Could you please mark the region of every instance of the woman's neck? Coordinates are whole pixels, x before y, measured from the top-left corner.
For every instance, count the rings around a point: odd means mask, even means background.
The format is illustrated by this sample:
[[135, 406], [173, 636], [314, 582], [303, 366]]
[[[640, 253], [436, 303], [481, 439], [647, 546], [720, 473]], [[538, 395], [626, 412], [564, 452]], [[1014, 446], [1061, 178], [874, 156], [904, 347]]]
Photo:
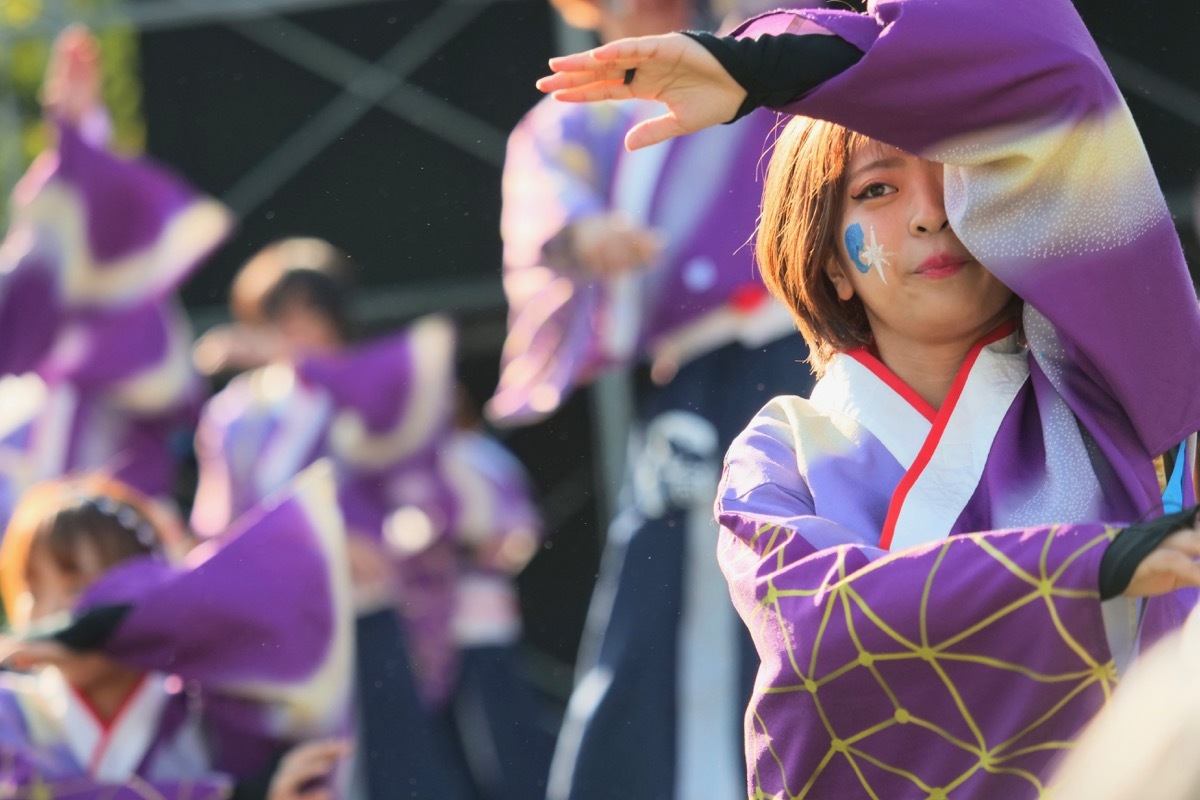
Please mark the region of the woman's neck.
[[872, 325], [876, 351], [879, 358], [894, 374], [934, 409], [940, 409], [945, 401], [958, 374], [971, 350], [979, 341], [1005, 323], [1012, 315], [1002, 314], [984, 323], [965, 335], [944, 341], [918, 341], [880, 326]]
[[96, 715], [105, 723], [111, 723], [117, 714], [144, 678], [145, 673], [122, 667], [113, 669], [100, 680], [84, 688], [78, 690]]
[[910, 342], [902, 344], [887, 341], [886, 337], [876, 338], [876, 346], [880, 360], [902, 381], [934, 409], [940, 409], [950, 391], [952, 385], [974, 342], [917, 346]]

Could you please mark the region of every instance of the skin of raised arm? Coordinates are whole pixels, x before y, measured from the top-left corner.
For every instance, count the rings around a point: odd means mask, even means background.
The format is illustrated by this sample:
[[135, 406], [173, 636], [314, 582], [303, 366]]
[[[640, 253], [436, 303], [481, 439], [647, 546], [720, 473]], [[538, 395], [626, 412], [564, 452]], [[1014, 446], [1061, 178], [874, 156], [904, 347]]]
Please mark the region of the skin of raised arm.
[[[746, 92], [704, 47], [683, 34], [671, 34], [622, 39], [588, 51], [553, 59], [548, 63], [554, 74], [537, 81], [538, 88], [565, 102], [590, 102], [639, 98], [660, 102], [668, 107], [667, 113], [640, 123], [631, 129], [625, 139], [627, 149], [634, 150], [732, 120], [746, 96]], [[626, 70], [635, 70], [630, 81], [626, 83]]]

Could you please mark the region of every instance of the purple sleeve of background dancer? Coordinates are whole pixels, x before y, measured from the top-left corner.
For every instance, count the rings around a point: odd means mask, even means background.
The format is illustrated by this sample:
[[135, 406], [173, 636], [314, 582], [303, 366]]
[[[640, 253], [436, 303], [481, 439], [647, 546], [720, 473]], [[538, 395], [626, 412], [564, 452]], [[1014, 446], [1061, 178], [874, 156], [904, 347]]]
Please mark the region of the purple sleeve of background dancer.
[[610, 210], [610, 191], [615, 165], [629, 121], [629, 111], [611, 103], [600, 107], [564, 104], [547, 97], [528, 113], [509, 137], [502, 187], [501, 231], [504, 244], [504, 287], [509, 306], [508, 335], [502, 354], [501, 373], [495, 397], [488, 403], [487, 415], [498, 424], [527, 424], [555, 410], [567, 392], [596, 372], [595, 318], [602, 301], [602, 284], [571, 260], [566, 233], [569, 225], [582, 218]]
[[176, 288], [226, 235], [232, 223], [228, 211], [215, 201], [199, 196], [181, 181], [148, 161], [120, 159], [86, 142], [73, 128], [60, 125], [58, 148], [37, 160], [14, 193], [12, 222], [0, 256], [3, 266], [0, 282], [0, 373], [19, 373], [33, 369], [49, 351], [65, 322], [157, 301]]
[[131, 606], [102, 650], [113, 659], [142, 669], [173, 673], [198, 682], [205, 690], [260, 703], [262, 730], [289, 739], [336, 733], [345, 719], [350, 676], [352, 611], [342, 524], [328, 467], [318, 465], [296, 480], [286, 493], [243, 516], [228, 537], [196, 550], [194, 563], [181, 570], [151, 559], [130, 560], [107, 573], [85, 593], [76, 612], [107, 605]]

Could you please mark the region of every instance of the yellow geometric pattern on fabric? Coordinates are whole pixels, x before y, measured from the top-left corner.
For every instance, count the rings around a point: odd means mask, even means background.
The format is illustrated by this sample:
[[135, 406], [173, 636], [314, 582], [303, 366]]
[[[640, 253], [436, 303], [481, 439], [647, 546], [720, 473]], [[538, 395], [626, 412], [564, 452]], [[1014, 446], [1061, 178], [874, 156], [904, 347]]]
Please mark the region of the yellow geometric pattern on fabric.
[[[1110, 541], [1117, 532], [1112, 528], [1084, 544], [1052, 574], [1048, 574], [1047, 557], [1056, 527], [1045, 538], [1036, 575], [1024, 570], [981, 536], [959, 536], [946, 539], [926, 580], [920, 608], [920, 639], [914, 642], [889, 627], [855, 590], [854, 581], [877, 566], [872, 564], [847, 576], [844, 550], [837, 555], [838, 581], [814, 590], [782, 590], [768, 577], [766, 595], [757, 605], [763, 625], [778, 624], [787, 648], [787, 657], [798, 682], [764, 689], [763, 694], [809, 693], [832, 745], [804, 784], [794, 790], [788, 786], [785, 765], [770, 743], [771, 736], [762, 717], [755, 712], [755, 733], [764, 737], [787, 794], [768, 794], [762, 787], [759, 765], [755, 763], [755, 800], [799, 800], [807, 797], [825, 769], [840, 758], [854, 771], [868, 797], [881, 799], [863, 774], [859, 761], [908, 780], [930, 800], [946, 800], [954, 790], [980, 771], [1013, 775], [1028, 781], [1043, 796], [1047, 796], [1045, 784], [1032, 772], [1005, 765], [1016, 758], [1038, 750], [1067, 750], [1074, 742], [1050, 741], [1012, 751], [1009, 747], [1050, 720], [1063, 707], [1087, 688], [1099, 683], [1107, 703], [1117, 679], [1114, 662], [1100, 663], [1066, 630], [1055, 607], [1055, 599], [1098, 598], [1098, 592], [1059, 588], [1056, 584], [1070, 565], [1091, 548]], [[929, 640], [927, 628], [928, 599], [934, 579], [951, 544], [964, 539], [974, 539], [982, 551], [1030, 587], [1028, 593], [964, 630], [936, 644]], [[1004, 741], [988, 743], [962, 695], [939, 662], [971, 662], [1019, 674], [1038, 682], [1076, 684], [1058, 703], [1018, 733]], [[1045, 603], [1056, 632], [1087, 666], [1082, 671], [1045, 675], [1018, 663], [1002, 661], [988, 656], [946, 652], [951, 647], [1031, 603]], [[946, 785], [932, 786], [901, 766], [886, 764], [855, 745], [884, 729], [903, 724], [915, 725], [936, 734], [948, 744], [973, 756], [975, 763]], [[967, 742], [902, 706], [875, 664], [909, 660], [927, 661], [948, 690], [973, 736]], [[892, 703], [893, 715], [861, 731], [836, 731], [822, 702], [820, 689], [839, 677], [860, 666], [868, 670]], [[813, 641], [809, 664], [799, 664], [780, 606], [781, 598], [823, 596], [823, 616]], [[848, 631], [859, 655], [827, 675], [816, 677], [819, 650], [830, 618], [840, 609], [844, 614]], [[899, 652], [873, 653], [864, 648], [854, 626], [852, 608], [860, 611], [898, 646]], [[770, 524], [759, 527], [750, 544], [761, 553], [770, 553], [787, 530]], [[777, 549], [777, 570], [785, 568], [784, 548]], [[771, 538], [763, 549], [756, 543], [768, 533]]]

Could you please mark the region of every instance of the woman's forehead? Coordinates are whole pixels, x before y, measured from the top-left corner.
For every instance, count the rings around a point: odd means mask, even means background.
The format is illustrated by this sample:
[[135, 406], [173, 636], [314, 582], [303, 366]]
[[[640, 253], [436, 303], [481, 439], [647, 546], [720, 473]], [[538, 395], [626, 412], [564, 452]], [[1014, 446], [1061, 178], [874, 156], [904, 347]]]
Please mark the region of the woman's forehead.
[[859, 136], [852, 139], [851, 146], [850, 165], [851, 169], [871, 162], [896, 158], [916, 158], [911, 154], [895, 146], [864, 136]]

